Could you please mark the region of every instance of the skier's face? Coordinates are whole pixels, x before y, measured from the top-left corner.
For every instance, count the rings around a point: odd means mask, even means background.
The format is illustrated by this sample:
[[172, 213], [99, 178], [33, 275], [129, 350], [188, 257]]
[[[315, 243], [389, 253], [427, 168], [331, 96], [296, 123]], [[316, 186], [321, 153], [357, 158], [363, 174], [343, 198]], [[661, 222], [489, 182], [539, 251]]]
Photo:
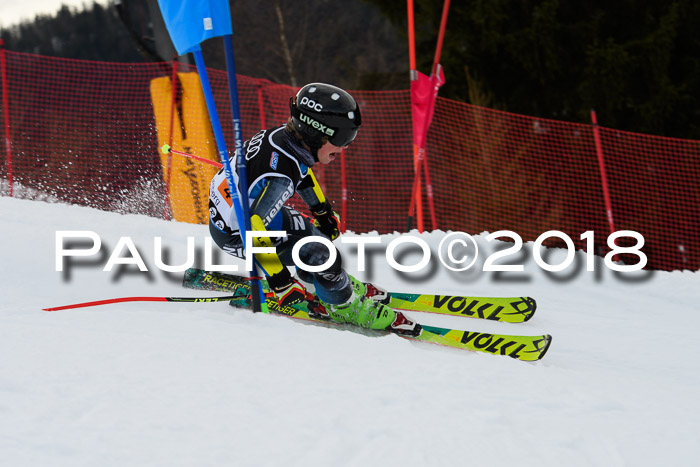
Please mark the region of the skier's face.
[[323, 164], [328, 164], [336, 158], [345, 147], [338, 147], [327, 141], [317, 152], [319, 162]]

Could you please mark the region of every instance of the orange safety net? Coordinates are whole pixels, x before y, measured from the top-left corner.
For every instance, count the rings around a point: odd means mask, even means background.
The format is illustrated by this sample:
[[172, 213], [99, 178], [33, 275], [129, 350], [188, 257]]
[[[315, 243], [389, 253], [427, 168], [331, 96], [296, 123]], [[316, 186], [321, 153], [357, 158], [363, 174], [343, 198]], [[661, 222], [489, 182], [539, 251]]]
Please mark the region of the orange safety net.
[[[48, 199], [109, 210], [168, 217], [166, 188], [158, 145], [168, 141], [158, 141], [149, 86], [152, 79], [172, 75], [171, 64], [111, 63], [62, 59], [4, 51], [6, 106], [0, 107], [0, 126], [9, 125], [10, 144], [0, 150], [0, 190], [9, 195], [7, 180], [12, 176], [15, 196]], [[561, 230], [572, 238], [577, 248], [586, 248], [581, 233], [594, 230], [596, 254], [610, 251], [604, 241], [610, 233], [593, 126], [524, 116], [478, 107], [438, 97], [426, 147], [438, 228], [477, 234], [485, 231], [512, 230], [529, 242], [548, 230]], [[599, 127], [602, 154], [604, 158], [615, 229], [639, 231], [645, 239], [650, 269], [700, 269], [700, 142], [638, 134]], [[362, 109], [363, 125], [355, 142], [333, 164], [313, 168], [328, 198], [335, 201], [335, 210], [344, 213], [345, 228], [357, 232], [406, 232], [414, 169], [410, 90], [393, 91], [351, 91]], [[297, 89], [239, 75], [238, 79], [243, 135], [246, 140], [260, 129], [283, 125], [289, 114], [289, 98]], [[210, 70], [210, 78], [229, 151], [234, 142], [225, 71]], [[427, 226], [431, 225], [425, 188], [423, 210]], [[178, 111], [178, 95], [166, 104]], [[552, 238], [546, 245], [564, 246]], [[177, 72], [195, 71], [181, 65]], [[188, 132], [184, 126], [173, 131]]]

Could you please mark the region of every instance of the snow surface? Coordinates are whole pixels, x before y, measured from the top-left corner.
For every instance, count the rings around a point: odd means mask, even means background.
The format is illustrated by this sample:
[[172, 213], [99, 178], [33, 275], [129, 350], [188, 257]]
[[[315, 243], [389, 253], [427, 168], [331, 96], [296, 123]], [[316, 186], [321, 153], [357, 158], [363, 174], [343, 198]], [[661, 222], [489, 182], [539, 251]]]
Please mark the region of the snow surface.
[[[453, 274], [434, 259], [426, 273], [398, 274], [387, 265], [383, 249], [373, 248], [367, 258], [367, 272], [358, 276], [397, 291], [492, 296], [530, 295], [538, 298], [539, 310], [530, 322], [519, 325], [418, 313], [412, 315], [423, 323], [470, 330], [517, 334], [551, 333], [555, 338], [546, 357], [537, 363], [410, 342], [391, 335], [378, 337], [235, 309], [224, 303], [129, 303], [48, 313], [44, 307], [123, 296], [217, 296], [180, 287], [181, 273], [166, 274], [154, 267], [154, 237], [162, 237], [168, 265], [185, 262], [186, 236], [193, 236], [201, 254], [207, 227], [56, 204], [2, 197], [0, 201], [2, 248], [0, 323], [0, 464], [8, 466], [332, 466], [336, 465], [643, 466], [694, 464], [700, 453], [699, 292], [698, 272], [614, 275], [598, 261], [595, 272], [586, 272], [580, 252], [575, 266], [556, 274], [545, 274], [533, 263], [531, 250], [524, 249], [525, 273], [479, 273], [478, 269]], [[76, 259], [66, 273], [55, 272], [56, 232], [60, 230], [94, 230], [103, 241], [102, 256]], [[131, 237], [150, 271], [142, 274], [134, 265], [102, 271], [120, 237]], [[337, 242], [352, 273], [358, 267], [354, 249]], [[421, 236], [435, 248], [446, 233], [435, 232]], [[400, 258], [405, 264], [416, 263], [418, 256], [409, 251]], [[477, 237], [482, 253], [495, 247], [481, 236]], [[548, 260], [554, 265], [564, 253], [556, 249]], [[382, 247], [398, 235], [383, 235]]]

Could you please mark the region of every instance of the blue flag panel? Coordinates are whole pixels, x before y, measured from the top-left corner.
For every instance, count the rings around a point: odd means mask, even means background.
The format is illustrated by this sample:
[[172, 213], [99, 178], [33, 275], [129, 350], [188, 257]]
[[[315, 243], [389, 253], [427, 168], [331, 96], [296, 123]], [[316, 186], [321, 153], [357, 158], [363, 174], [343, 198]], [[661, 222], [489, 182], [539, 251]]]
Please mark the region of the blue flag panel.
[[167, 28], [173, 43], [179, 55], [199, 50], [199, 44], [207, 39], [232, 34], [231, 16], [227, 0], [158, 0], [159, 5]]

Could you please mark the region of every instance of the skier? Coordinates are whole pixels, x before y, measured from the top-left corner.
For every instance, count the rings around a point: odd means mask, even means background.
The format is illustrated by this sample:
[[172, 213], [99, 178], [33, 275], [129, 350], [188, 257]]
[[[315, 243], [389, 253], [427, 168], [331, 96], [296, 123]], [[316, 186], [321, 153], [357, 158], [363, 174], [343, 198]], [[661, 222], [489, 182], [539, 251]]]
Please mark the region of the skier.
[[[420, 333], [420, 325], [408, 319], [405, 315], [386, 306], [390, 298], [386, 291], [359, 281], [344, 270], [339, 251], [333, 264], [322, 272], [311, 273], [297, 267], [295, 278], [287, 267], [295, 265], [292, 258], [292, 249], [299, 240], [309, 236], [324, 236], [333, 241], [340, 235], [340, 218], [324, 195], [311, 169], [315, 163], [329, 164], [354, 140], [361, 123], [360, 107], [352, 96], [340, 88], [325, 83], [312, 83], [302, 87], [290, 101], [290, 117], [285, 125], [261, 131], [244, 143], [243, 153], [246, 161], [252, 231], [284, 230], [288, 237], [258, 237], [254, 239], [254, 246], [275, 247], [276, 253], [256, 253], [255, 258], [264, 270], [270, 288], [282, 306], [309, 301], [308, 308], [313, 317], [354, 324], [369, 329], [385, 329], [402, 334], [415, 335]], [[209, 228], [213, 240], [227, 253], [240, 258], [244, 257], [243, 244], [223, 168], [211, 180], [209, 202]], [[331, 255], [325, 245], [311, 241], [300, 248], [299, 257], [307, 266], [324, 265]], [[296, 192], [308, 206], [314, 218], [310, 219], [285, 204]], [[239, 191], [238, 175], [234, 170], [234, 179]], [[315, 296], [306, 292], [315, 289]]]

